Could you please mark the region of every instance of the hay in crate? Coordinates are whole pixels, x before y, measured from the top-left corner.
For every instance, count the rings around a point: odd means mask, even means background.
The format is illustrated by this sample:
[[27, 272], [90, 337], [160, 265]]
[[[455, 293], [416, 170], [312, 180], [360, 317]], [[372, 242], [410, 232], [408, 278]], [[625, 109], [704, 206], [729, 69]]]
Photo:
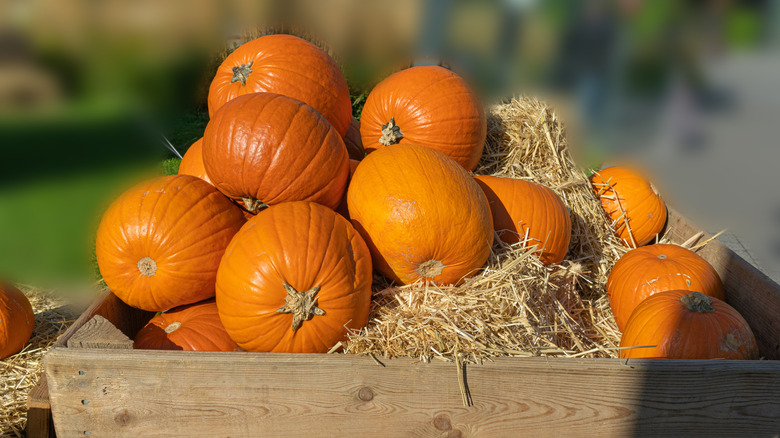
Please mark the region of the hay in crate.
[[50, 293], [44, 293], [31, 290], [27, 288], [21, 288], [30, 301], [35, 314], [35, 326], [30, 340], [20, 352], [0, 361], [0, 437], [19, 437], [23, 436], [26, 423], [27, 400], [28, 394], [37, 383], [38, 378], [43, 370], [43, 356], [59, 336], [73, 321], [75, 314], [65, 304], [63, 300]]
[[411, 357], [424, 361], [434, 360], [479, 362], [490, 357], [513, 356], [616, 357], [620, 336], [611, 313], [603, 286], [611, 267], [626, 250], [614, 235], [584, 171], [578, 168], [568, 150], [564, 129], [554, 112], [542, 102], [531, 98], [519, 98], [492, 108], [488, 115], [488, 135], [483, 157], [475, 173], [525, 179], [543, 184], [555, 191], [569, 208], [572, 222], [572, 238], [566, 259], [559, 265], [545, 266], [534, 257], [532, 243], [522, 242], [509, 246], [498, 241], [484, 270], [459, 286], [438, 286], [419, 283], [398, 287], [379, 277], [375, 277], [373, 302], [368, 324], [363, 330], [351, 334], [344, 348], [344, 352], [385, 357]]

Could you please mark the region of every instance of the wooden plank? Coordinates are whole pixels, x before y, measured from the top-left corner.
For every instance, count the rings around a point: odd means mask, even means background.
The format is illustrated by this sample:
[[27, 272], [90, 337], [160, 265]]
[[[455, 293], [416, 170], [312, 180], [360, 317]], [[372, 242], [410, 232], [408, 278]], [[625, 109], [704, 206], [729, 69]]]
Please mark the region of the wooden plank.
[[456, 367], [451, 363], [414, 363], [406, 359], [384, 360], [385, 368], [368, 358], [348, 355], [224, 353], [114, 350], [109, 357], [101, 350], [57, 348], [45, 359], [57, 434], [62, 437], [91, 435], [119, 437], [154, 436], [416, 436], [489, 437], [512, 436], [550, 436], [589, 435], [606, 437], [640, 435], [669, 436], [772, 436], [780, 433], [780, 361], [714, 361], [504, 358], [480, 365], [468, 365], [465, 374], [473, 405], [463, 406]]
[[100, 296], [74, 323], [60, 338], [55, 345], [61, 347], [66, 346], [69, 339], [83, 326], [96, 315], [100, 315], [110, 322], [118, 329], [129, 338], [133, 339], [138, 331], [154, 316], [154, 312], [148, 312], [130, 306], [121, 301], [118, 297], [109, 291], [100, 295]]
[[105, 318], [100, 315], [95, 315], [86, 323], [75, 332], [67, 341], [67, 348], [92, 348], [115, 349], [133, 349], [133, 340], [128, 337]]
[[45, 374], [41, 373], [37, 384], [33, 388], [28, 395], [27, 410], [27, 422], [25, 432], [27, 438], [44, 438], [55, 437], [55, 431], [52, 420], [51, 409], [47, 382]]
[[[760, 352], [763, 357], [776, 360], [780, 359], [780, 286], [717, 240], [713, 240], [696, 252], [706, 260], [717, 270], [724, 284], [727, 302], [740, 312], [751, 327], [756, 337]], [[670, 209], [667, 226], [666, 237], [676, 243], [683, 243], [701, 231], [677, 212]], [[701, 241], [708, 239], [709, 235], [705, 234]]]

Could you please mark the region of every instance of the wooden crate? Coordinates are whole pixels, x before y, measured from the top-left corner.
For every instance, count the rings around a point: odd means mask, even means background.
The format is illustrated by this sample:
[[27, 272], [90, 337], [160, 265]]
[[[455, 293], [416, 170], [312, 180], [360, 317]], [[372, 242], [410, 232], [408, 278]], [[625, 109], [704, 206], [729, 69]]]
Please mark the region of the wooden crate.
[[[780, 287], [716, 240], [699, 251], [716, 268], [725, 284], [728, 302], [739, 310], [753, 328], [763, 357], [776, 360], [746, 361], [630, 360], [613, 359], [503, 358], [480, 365], [459, 365], [444, 362], [416, 363], [408, 359], [381, 360], [347, 355], [231, 353], [132, 350], [129, 341], [152, 315], [128, 306], [109, 293], [85, 312], [46, 356], [45, 369], [54, 423], [58, 437], [107, 436], [111, 437], [164, 436], [430, 436], [434, 437], [567, 436], [780, 436], [780, 356]], [[700, 231], [671, 210], [666, 234], [672, 241], [682, 243]], [[44, 419], [46, 389], [37, 388], [37, 416]], [[464, 392], [472, 406], [464, 405]], [[39, 418], [35, 424], [50, 424]], [[31, 436], [46, 432], [30, 431]]]

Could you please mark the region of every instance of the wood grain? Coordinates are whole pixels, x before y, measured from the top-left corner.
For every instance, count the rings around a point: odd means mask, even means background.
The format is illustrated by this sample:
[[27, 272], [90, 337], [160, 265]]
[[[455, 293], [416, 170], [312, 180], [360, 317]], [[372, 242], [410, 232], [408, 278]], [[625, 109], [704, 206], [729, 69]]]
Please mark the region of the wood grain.
[[52, 420], [47, 381], [45, 374], [41, 373], [37, 384], [33, 388], [28, 395], [27, 408], [27, 422], [25, 430], [27, 438], [44, 438], [55, 437], [54, 428]]
[[[726, 295], [726, 301], [742, 315], [751, 327], [756, 338], [761, 355], [768, 359], [780, 360], [780, 286], [717, 240], [713, 240], [696, 252], [715, 268], [724, 284]], [[667, 225], [666, 237], [676, 243], [683, 243], [701, 231], [688, 222], [685, 218], [675, 211], [670, 209]], [[705, 234], [701, 240], [709, 239], [709, 235]]]
[[474, 406], [463, 407], [454, 363], [416, 363], [403, 359], [384, 360], [384, 368], [369, 358], [344, 355], [183, 352], [132, 350], [114, 350], [109, 357], [99, 350], [55, 348], [47, 357], [46, 368], [58, 436], [125, 436], [368, 436], [485, 436], [548, 436], [589, 435], [608, 436], [773, 436], [780, 433], [780, 361], [711, 361], [509, 358], [467, 367], [466, 377]]
[[133, 349], [133, 340], [124, 334], [105, 318], [100, 315], [95, 315], [75, 332], [67, 341], [67, 348], [92, 348], [115, 349]]

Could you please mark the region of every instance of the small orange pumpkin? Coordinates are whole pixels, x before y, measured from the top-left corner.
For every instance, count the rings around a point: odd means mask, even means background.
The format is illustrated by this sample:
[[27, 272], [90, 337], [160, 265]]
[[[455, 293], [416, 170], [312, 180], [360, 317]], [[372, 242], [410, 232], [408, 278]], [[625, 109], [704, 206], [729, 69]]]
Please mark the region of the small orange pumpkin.
[[486, 118], [480, 101], [462, 78], [447, 69], [436, 66], [417, 66], [395, 73], [381, 82], [370, 92], [361, 114], [360, 128], [363, 145], [367, 153], [397, 144], [416, 144], [433, 148], [446, 154], [468, 170], [473, 170], [481, 157], [486, 137]]
[[664, 202], [645, 177], [634, 170], [620, 166], [615, 166], [600, 170], [592, 175], [590, 179], [593, 188], [601, 202], [602, 207], [610, 218], [618, 236], [626, 246], [633, 248], [647, 244], [661, 232], [666, 222], [667, 210]]
[[324, 353], [345, 338], [349, 330], [359, 330], [367, 323], [371, 298], [372, 268], [370, 255], [365, 243], [347, 220], [326, 207], [311, 202], [291, 202], [269, 207], [247, 222], [228, 247], [220, 265], [216, 285], [218, 311], [226, 330], [239, 346], [248, 351]]
[[423, 146], [403, 144], [378, 150], [365, 158], [355, 172], [348, 191], [348, 210], [353, 223], [368, 244], [376, 269], [395, 282], [405, 284], [421, 279], [439, 284], [455, 284], [474, 274], [483, 266], [490, 254], [494, 236], [490, 208], [483, 192], [473, 178], [457, 163], [441, 152]]
[[127, 191], [114, 201], [104, 215], [98, 228], [96, 240], [96, 255], [100, 271], [108, 287], [126, 304], [148, 311], [161, 311], [213, 297], [217, 269], [224, 250], [233, 236], [245, 222], [240, 210], [212, 186], [201, 179], [188, 175], [172, 175], [147, 181]]
[[696, 291], [725, 301], [725, 292], [720, 278], [714, 268], [705, 260], [692, 251], [677, 245], [665, 244], [654, 244], [631, 250], [617, 261], [610, 272], [606, 285], [610, 305], [619, 329], [624, 330], [631, 314], [638, 304], [653, 294], [669, 290], [681, 290]]
[[247, 211], [254, 213], [266, 206], [293, 201], [311, 201], [333, 208], [337, 207], [345, 191], [349, 170], [347, 150], [342, 139], [327, 120], [309, 106], [289, 97], [268, 93], [254, 93], [240, 96], [225, 104], [208, 123], [204, 136], [203, 157], [206, 170], [215, 187], [232, 199], [242, 201]]
[[29, 301], [23, 293], [16, 288], [8, 284], [4, 284], [0, 283], [0, 360], [4, 359], [21, 351], [30, 338], [33, 331], [35, 322], [33, 309]]
[[490, 205], [493, 221], [493, 226], [502, 241], [510, 244], [528, 238], [526, 245], [538, 245], [540, 259], [544, 264], [559, 263], [563, 260], [568, 248], [571, 235], [571, 221], [567, 207], [552, 190], [540, 184], [518, 179], [481, 175], [474, 177], [486, 196]]
[[365, 157], [366, 153], [363, 147], [360, 132], [360, 123], [356, 118], [352, 117], [351, 123], [344, 139], [345, 145], [348, 151], [349, 159], [360, 161]]
[[211, 182], [206, 172], [203, 160], [202, 151], [203, 139], [201, 138], [193, 143], [186, 152], [181, 161], [178, 172], [179, 175], [189, 175], [197, 177], [211, 184]]
[[620, 350], [620, 358], [716, 359], [755, 360], [760, 356], [755, 338], [748, 324], [736, 310], [723, 301], [700, 293], [680, 290], [662, 292], [652, 295], [639, 304], [630, 317], [620, 343], [621, 347], [653, 346], [648, 348], [632, 348]]
[[229, 336], [220, 321], [215, 300], [211, 299], [206, 301], [178, 307], [153, 317], [136, 335], [133, 348], [138, 349], [171, 350], [200, 351], [234, 351], [239, 348]]
[[261, 92], [273, 92], [299, 100], [314, 108], [330, 122], [342, 138], [347, 132], [351, 119], [351, 102], [346, 79], [336, 63], [327, 53], [313, 44], [295, 36], [278, 34], [263, 36], [243, 44], [230, 54], [219, 67], [209, 89], [208, 98], [209, 117], [214, 117], [218, 109], [231, 100], [242, 95]]

